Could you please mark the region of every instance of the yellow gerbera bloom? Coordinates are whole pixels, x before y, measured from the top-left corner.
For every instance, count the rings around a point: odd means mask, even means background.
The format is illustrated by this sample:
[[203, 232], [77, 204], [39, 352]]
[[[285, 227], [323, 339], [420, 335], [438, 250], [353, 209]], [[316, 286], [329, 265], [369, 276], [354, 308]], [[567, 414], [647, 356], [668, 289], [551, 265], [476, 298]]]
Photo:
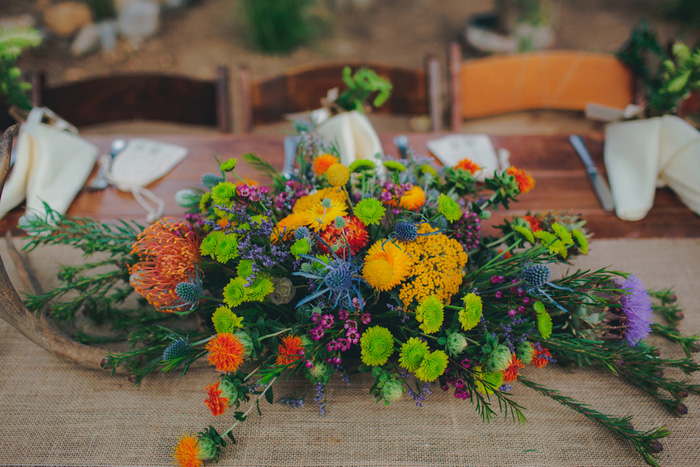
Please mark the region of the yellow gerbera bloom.
[[343, 202], [335, 202], [326, 197], [326, 199], [330, 200], [330, 207], [324, 207], [325, 203], [321, 202], [318, 203], [304, 213], [307, 217], [307, 225], [316, 232], [323, 231], [328, 226], [335, 221], [336, 217], [343, 217], [347, 215], [347, 205]]
[[345, 193], [339, 188], [333, 187], [320, 190], [313, 194], [302, 197], [297, 200], [292, 211], [295, 213], [306, 211], [312, 208], [326, 198], [329, 198], [333, 204], [344, 203], [346, 198]]

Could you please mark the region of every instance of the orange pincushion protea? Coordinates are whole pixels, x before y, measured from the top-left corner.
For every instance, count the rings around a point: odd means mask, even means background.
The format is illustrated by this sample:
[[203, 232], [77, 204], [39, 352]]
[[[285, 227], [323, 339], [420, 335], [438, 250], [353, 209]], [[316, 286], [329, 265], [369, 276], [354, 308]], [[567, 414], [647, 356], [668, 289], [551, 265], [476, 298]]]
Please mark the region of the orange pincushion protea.
[[[357, 217], [351, 216], [345, 216], [346, 223], [345, 227], [341, 228], [336, 227], [332, 224], [323, 231], [320, 236], [331, 248], [337, 244], [338, 248], [335, 252], [336, 255], [342, 258], [346, 256], [346, 246], [349, 246], [350, 252], [354, 255], [367, 245], [368, 241], [368, 234], [365, 226]], [[330, 254], [330, 252], [324, 243], [319, 242], [318, 247], [323, 253]]]
[[518, 188], [521, 194], [524, 194], [528, 192], [534, 187], [535, 183], [534, 178], [528, 174], [525, 170], [520, 170], [512, 166], [505, 172], [508, 174], [513, 176], [518, 184]]
[[158, 310], [166, 312], [182, 311], [192, 305], [185, 302], [176, 294], [175, 289], [179, 283], [192, 281], [196, 276], [201, 259], [199, 247], [201, 239], [189, 224], [170, 219], [164, 219], [153, 224], [140, 233], [130, 252], [138, 255], [142, 261], [130, 267], [130, 283], [133, 288]]
[[219, 371], [227, 373], [236, 371], [242, 365], [245, 350], [242, 344], [233, 334], [224, 332], [218, 334], [206, 344], [206, 349], [209, 353], [208, 360]]
[[225, 397], [221, 397], [222, 391], [219, 387], [219, 381], [213, 384], [206, 387], [207, 395], [207, 399], [205, 399], [204, 403], [211, 411], [213, 416], [218, 416], [224, 414], [228, 406], [229, 399]]
[[278, 347], [278, 354], [276, 360], [276, 365], [288, 365], [297, 361], [303, 357], [298, 351], [303, 350], [303, 344], [301, 339], [299, 336], [289, 335], [282, 338], [282, 342]]
[[476, 163], [467, 158], [464, 158], [457, 163], [454, 168], [457, 169], [462, 169], [469, 172], [473, 174], [481, 170], [481, 167]]
[[202, 455], [202, 451], [198, 441], [194, 436], [188, 435], [180, 438], [178, 444], [175, 448], [173, 456], [177, 462], [178, 466], [183, 467], [199, 467], [203, 466], [203, 462], [201, 459]]

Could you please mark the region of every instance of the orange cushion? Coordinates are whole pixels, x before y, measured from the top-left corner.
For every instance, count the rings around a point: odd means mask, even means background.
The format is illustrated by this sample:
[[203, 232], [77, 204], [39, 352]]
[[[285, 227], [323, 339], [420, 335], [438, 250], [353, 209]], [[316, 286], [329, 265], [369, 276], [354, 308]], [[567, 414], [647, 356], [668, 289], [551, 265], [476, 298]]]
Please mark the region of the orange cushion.
[[521, 110], [538, 109], [584, 110], [587, 103], [595, 103], [621, 109], [633, 102], [633, 76], [630, 70], [612, 55], [570, 51], [551, 51], [498, 56], [464, 62], [460, 68], [458, 76], [461, 92], [461, 118], [470, 118]]

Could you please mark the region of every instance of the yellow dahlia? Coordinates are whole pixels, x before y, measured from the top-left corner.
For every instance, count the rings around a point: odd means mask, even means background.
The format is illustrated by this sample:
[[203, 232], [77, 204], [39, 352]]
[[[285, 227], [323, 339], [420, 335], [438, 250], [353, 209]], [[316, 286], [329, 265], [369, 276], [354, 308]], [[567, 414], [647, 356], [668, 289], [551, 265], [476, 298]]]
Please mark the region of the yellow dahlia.
[[378, 290], [383, 291], [389, 290], [403, 281], [411, 273], [412, 260], [408, 253], [403, 250], [393, 242], [383, 240], [379, 240], [369, 249], [365, 258], [365, 264], [363, 270], [363, 276], [370, 286]]

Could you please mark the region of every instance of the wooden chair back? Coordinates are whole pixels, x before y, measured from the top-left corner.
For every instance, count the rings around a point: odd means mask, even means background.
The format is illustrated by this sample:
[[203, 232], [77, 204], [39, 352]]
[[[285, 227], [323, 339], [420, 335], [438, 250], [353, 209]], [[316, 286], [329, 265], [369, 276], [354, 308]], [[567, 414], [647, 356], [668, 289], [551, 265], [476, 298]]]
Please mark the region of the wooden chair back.
[[36, 106], [46, 106], [70, 123], [79, 128], [101, 123], [137, 120], [161, 121], [215, 127], [224, 134], [232, 132], [229, 90], [229, 75], [227, 67], [219, 66], [216, 79], [205, 80], [155, 73], [140, 73], [95, 77], [51, 87], [46, 87], [44, 73], [37, 73], [32, 79]]
[[349, 66], [354, 70], [363, 67], [367, 67], [390, 80], [393, 87], [391, 96], [384, 105], [373, 112], [384, 114], [415, 115], [430, 115], [433, 130], [438, 131], [441, 126], [440, 85], [440, 69], [438, 59], [430, 55], [426, 60], [424, 69], [415, 69], [379, 63], [354, 61], [348, 62], [334, 62], [293, 68], [279, 75], [252, 81], [249, 68], [244, 65], [239, 68], [239, 74], [241, 94], [240, 99], [243, 109], [243, 127], [245, 132], [251, 132], [255, 126], [282, 121], [290, 114], [314, 110], [321, 106], [321, 99], [325, 97], [328, 90], [337, 87], [343, 89], [342, 72], [344, 67]]
[[516, 111], [541, 109], [584, 110], [589, 102], [616, 108], [623, 108], [635, 101], [635, 80], [632, 72], [620, 61], [612, 55], [575, 51], [549, 51], [499, 56], [463, 61], [458, 44], [452, 44], [450, 52], [450, 64], [452, 103], [451, 113], [453, 130], [457, 130], [462, 120]]

